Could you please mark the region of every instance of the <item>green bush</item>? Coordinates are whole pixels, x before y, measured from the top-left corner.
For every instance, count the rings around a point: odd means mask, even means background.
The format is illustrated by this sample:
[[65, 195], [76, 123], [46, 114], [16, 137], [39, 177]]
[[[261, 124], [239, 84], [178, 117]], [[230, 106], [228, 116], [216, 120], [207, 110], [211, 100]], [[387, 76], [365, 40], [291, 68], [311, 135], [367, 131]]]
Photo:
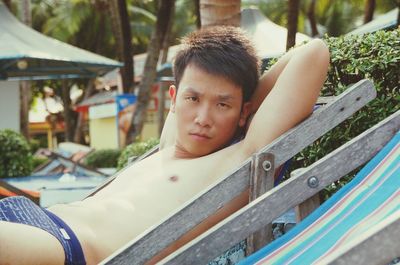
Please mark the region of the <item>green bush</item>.
[[32, 156], [30, 151], [30, 147], [28, 143], [24, 137], [20, 134], [11, 130], [8, 129], [0, 131], [0, 178], [26, 176], [31, 174], [33, 167]]
[[31, 153], [34, 154], [35, 154], [35, 153], [40, 147], [40, 141], [36, 139], [29, 139], [29, 144]]
[[118, 162], [118, 159], [121, 154], [121, 150], [117, 149], [102, 149], [91, 152], [84, 160], [84, 164], [90, 167], [95, 168], [109, 168], [116, 167]]
[[118, 160], [118, 163], [117, 170], [119, 170], [126, 166], [128, 162], [128, 159], [132, 157], [137, 157], [143, 154], [155, 146], [159, 143], [159, 139], [152, 138], [148, 140], [143, 142], [136, 142], [126, 146]]
[[35, 169], [39, 166], [49, 161], [49, 158], [45, 157], [41, 157], [33, 156], [32, 165], [33, 165], [33, 169]]
[[[395, 112], [400, 109], [400, 30], [386, 31], [380, 31], [373, 33], [365, 34], [361, 36], [325, 37], [325, 40], [328, 45], [331, 55], [331, 64], [327, 80], [322, 91], [323, 96], [337, 95], [344, 91], [346, 87], [364, 78], [372, 80], [377, 91], [377, 97], [354, 115], [326, 134], [312, 145], [298, 155], [293, 167], [304, 167], [309, 165], [316, 161], [364, 131]], [[323, 197], [326, 198], [351, 179], [353, 174], [350, 174], [326, 189]]]

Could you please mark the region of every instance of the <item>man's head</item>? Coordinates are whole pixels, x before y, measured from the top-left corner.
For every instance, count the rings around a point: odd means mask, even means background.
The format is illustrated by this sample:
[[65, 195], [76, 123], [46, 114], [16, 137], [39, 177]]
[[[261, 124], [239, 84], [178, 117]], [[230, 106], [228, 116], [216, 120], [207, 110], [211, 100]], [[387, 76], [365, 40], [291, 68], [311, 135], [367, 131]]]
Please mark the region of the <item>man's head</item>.
[[188, 65], [192, 64], [208, 73], [226, 78], [242, 89], [243, 101], [249, 101], [257, 85], [259, 77], [259, 61], [254, 48], [252, 44], [241, 29], [234, 27], [221, 26], [217, 27], [210, 27], [196, 31], [190, 34], [182, 40], [183, 48], [177, 53], [174, 63], [174, 68], [175, 84], [178, 88], [185, 70]]
[[174, 67], [176, 86], [170, 86], [170, 93], [172, 100], [171, 111], [176, 114], [177, 126], [177, 133], [176, 146], [182, 157], [197, 157], [209, 154], [226, 146], [232, 139], [239, 128], [244, 126], [250, 109], [249, 101], [257, 85], [259, 76], [259, 64], [251, 43], [239, 29], [231, 27], [216, 27], [198, 31], [191, 34], [183, 40], [183, 48], [176, 56]]

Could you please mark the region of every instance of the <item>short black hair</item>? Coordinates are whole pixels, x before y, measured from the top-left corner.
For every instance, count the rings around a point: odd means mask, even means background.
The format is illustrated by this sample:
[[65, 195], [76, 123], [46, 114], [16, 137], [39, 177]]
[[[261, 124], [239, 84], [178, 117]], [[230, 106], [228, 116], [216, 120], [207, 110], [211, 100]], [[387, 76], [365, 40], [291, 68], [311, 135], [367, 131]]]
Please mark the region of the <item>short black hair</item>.
[[173, 68], [176, 86], [178, 87], [186, 67], [190, 64], [194, 65], [211, 74], [225, 77], [241, 88], [244, 102], [249, 101], [258, 84], [260, 63], [252, 43], [240, 28], [228, 26], [217, 26], [213, 27], [208, 27], [194, 32], [182, 39], [182, 48], [176, 55]]

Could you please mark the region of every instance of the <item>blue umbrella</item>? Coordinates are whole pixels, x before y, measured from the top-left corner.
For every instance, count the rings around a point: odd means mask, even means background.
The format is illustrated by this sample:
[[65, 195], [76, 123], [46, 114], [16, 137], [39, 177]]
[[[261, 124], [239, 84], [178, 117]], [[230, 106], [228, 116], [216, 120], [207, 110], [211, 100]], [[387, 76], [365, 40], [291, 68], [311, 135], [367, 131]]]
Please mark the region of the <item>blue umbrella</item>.
[[23, 24], [12, 15], [4, 4], [0, 1], [0, 80], [30, 80], [53, 79], [78, 78], [89, 78], [104, 74], [117, 67], [122, 67], [121, 63], [62, 42], [44, 35]]

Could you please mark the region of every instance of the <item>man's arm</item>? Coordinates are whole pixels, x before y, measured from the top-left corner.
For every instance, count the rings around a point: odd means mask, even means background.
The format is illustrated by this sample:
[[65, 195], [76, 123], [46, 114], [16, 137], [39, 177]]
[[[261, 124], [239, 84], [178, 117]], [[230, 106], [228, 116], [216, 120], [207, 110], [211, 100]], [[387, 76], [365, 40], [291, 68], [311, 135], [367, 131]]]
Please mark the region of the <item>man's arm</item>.
[[251, 155], [303, 120], [310, 114], [317, 99], [321, 88], [325, 80], [329, 63], [329, 51], [323, 41], [319, 40], [313, 40], [308, 43], [292, 50], [284, 56], [260, 79], [260, 83], [252, 99], [252, 110], [256, 112], [250, 124], [245, 138], [242, 144], [246, 156]]
[[263, 73], [260, 79], [257, 87], [251, 99], [251, 112], [252, 114], [256, 113], [261, 104], [272, 89], [281, 73], [286, 66], [290, 59], [294, 54], [299, 52], [299, 50], [304, 49], [304, 46], [300, 46], [285, 53], [276, 63], [271, 66], [271, 68]]

